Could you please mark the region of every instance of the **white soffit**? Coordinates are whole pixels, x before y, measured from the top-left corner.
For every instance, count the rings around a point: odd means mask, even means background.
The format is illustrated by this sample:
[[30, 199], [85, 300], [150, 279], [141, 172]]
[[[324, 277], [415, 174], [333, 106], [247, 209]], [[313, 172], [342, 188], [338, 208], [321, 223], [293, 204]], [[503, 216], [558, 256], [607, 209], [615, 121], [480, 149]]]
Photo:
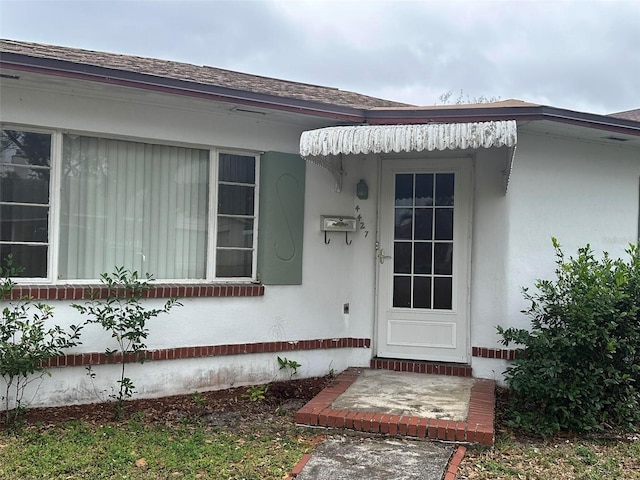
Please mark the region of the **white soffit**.
[[338, 190], [341, 190], [343, 173], [341, 155], [387, 154], [394, 153], [486, 148], [508, 146], [510, 151], [505, 174], [507, 183], [511, 167], [512, 155], [517, 142], [517, 128], [515, 120], [467, 123], [446, 123], [395, 125], [369, 125], [330, 127], [303, 132], [300, 139], [300, 155], [306, 160], [328, 169], [336, 179]]

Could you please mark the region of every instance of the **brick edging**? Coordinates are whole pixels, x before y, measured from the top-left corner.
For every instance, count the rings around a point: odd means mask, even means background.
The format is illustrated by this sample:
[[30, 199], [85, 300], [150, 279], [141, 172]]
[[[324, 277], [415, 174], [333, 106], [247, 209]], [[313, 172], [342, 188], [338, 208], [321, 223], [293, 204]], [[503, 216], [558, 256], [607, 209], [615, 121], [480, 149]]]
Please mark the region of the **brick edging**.
[[[288, 474], [284, 478], [284, 480], [294, 480], [301, 472], [304, 467], [311, 458], [313, 453], [302, 454], [304, 455], [301, 458]], [[315, 449], [324, 439], [324, 435], [319, 435], [312, 440], [311, 445], [312, 449]]]
[[471, 389], [467, 421], [459, 421], [417, 417], [413, 416], [339, 410], [331, 409], [333, 402], [352, 385], [361, 374], [362, 369], [349, 368], [337, 377], [335, 383], [322, 391], [296, 413], [295, 420], [297, 424], [335, 428], [343, 428], [370, 433], [379, 433], [393, 435], [402, 435], [450, 441], [478, 443], [486, 445], [493, 445], [494, 439], [495, 380], [477, 379]]
[[435, 374], [451, 376], [472, 377], [472, 370], [471, 366], [454, 364], [420, 361], [397, 359], [376, 358], [376, 357], [371, 359], [370, 364], [370, 368], [375, 369], [382, 369], [396, 371], [430, 374]]
[[495, 380], [477, 379], [472, 387], [467, 418], [468, 429], [474, 438], [467, 441], [480, 443], [486, 445], [493, 445], [495, 440], [494, 424], [495, 418]]
[[448, 464], [446, 472], [443, 480], [455, 480], [457, 475], [460, 464], [463, 459], [467, 449], [464, 445], [459, 445], [450, 460]]
[[[165, 298], [178, 297], [182, 298], [199, 297], [251, 297], [264, 296], [265, 290], [264, 285], [256, 284], [179, 284], [151, 283], [152, 289], [143, 294], [143, 298]], [[90, 292], [94, 292], [95, 298], [103, 299], [108, 297], [108, 289], [100, 285], [87, 285], [17, 285], [13, 287], [11, 294], [11, 300], [17, 300], [23, 297], [29, 297], [35, 300], [87, 300], [93, 297]]]
[[[289, 341], [234, 344], [207, 346], [197, 346], [139, 351], [139, 357], [131, 353], [125, 355], [125, 363], [134, 362], [143, 357], [146, 361], [156, 361], [223, 356], [309, 350], [318, 350], [340, 348], [370, 348], [371, 340], [367, 338], [357, 338], [346, 337], [341, 338]], [[122, 354], [116, 354], [108, 356], [103, 352], [92, 352], [88, 353], [69, 354], [51, 358], [42, 365], [46, 368], [68, 367], [79, 366], [90, 366], [119, 363], [122, 361]]]
[[521, 354], [522, 350], [520, 349], [502, 349], [498, 348], [478, 347], [472, 347], [472, 356], [474, 357], [496, 359], [513, 360]]

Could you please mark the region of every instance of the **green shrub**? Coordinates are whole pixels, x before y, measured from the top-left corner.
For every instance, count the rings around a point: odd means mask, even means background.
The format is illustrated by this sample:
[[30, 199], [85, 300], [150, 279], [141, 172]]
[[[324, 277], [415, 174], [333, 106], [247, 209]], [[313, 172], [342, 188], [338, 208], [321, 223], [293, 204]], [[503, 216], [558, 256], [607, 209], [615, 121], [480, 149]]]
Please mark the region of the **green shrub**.
[[[48, 372], [44, 365], [49, 359], [63, 354], [64, 350], [79, 344], [81, 326], [71, 325], [68, 332], [57, 325], [47, 328], [46, 323], [53, 317], [53, 307], [39, 302], [33, 302], [29, 296], [11, 301], [11, 294], [14, 284], [12, 277], [18, 276], [22, 269], [14, 266], [12, 256], [8, 255], [0, 266], [0, 300], [3, 304], [0, 317], [0, 375], [6, 384], [2, 394], [5, 426], [9, 427], [16, 424], [24, 410], [23, 398], [27, 387], [31, 382], [40, 380]], [[13, 390], [15, 407], [10, 411], [10, 394]]]
[[557, 256], [555, 281], [537, 280], [535, 294], [523, 289], [525, 298], [530, 302], [530, 307], [522, 312], [531, 318], [530, 330], [497, 327], [504, 346], [513, 343], [524, 346], [522, 353], [504, 373], [511, 389], [507, 420], [512, 426], [543, 435], [563, 430], [580, 432], [611, 427], [634, 428], [640, 424], [640, 396], [637, 389], [640, 376], [640, 253], [638, 245], [632, 245], [627, 249], [628, 260], [611, 259], [606, 252], [601, 259], [596, 259], [589, 245], [578, 250], [577, 256], [566, 259], [555, 237], [552, 242]]
[[[120, 418], [124, 411], [124, 401], [132, 396], [135, 392], [135, 385], [125, 372], [129, 354], [132, 354], [136, 361], [143, 363], [145, 359], [146, 339], [149, 333], [147, 322], [153, 318], [163, 313], [167, 313], [175, 306], [181, 305], [176, 298], [170, 298], [160, 309], [148, 309], [144, 306], [143, 296], [153, 288], [150, 283], [153, 279], [149, 274], [141, 278], [137, 272], [117, 266], [112, 274], [102, 273], [100, 280], [107, 290], [107, 298], [101, 298], [100, 289], [90, 290], [91, 300], [84, 305], [75, 304], [71, 306], [87, 317], [86, 323], [100, 325], [105, 331], [110, 333], [117, 345], [116, 349], [107, 348], [104, 353], [108, 356], [117, 355], [119, 360], [120, 368], [120, 378], [116, 381], [119, 385], [118, 393], [112, 396], [116, 402], [115, 418]], [[95, 375], [90, 370], [89, 375]]]

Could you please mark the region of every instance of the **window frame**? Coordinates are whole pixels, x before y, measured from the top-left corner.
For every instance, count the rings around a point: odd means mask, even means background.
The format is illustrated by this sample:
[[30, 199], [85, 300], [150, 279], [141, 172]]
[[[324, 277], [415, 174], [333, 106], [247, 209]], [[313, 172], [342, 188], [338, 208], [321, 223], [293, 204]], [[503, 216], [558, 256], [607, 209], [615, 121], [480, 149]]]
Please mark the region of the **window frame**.
[[[209, 187], [209, 200], [208, 221], [210, 226], [208, 230], [208, 241], [206, 275], [207, 281], [225, 282], [225, 283], [242, 281], [257, 282], [257, 273], [259, 205], [260, 154], [256, 152], [250, 153], [242, 150], [211, 148], [210, 153]], [[255, 165], [253, 227], [252, 264], [251, 268], [252, 272], [252, 277], [216, 277], [216, 262], [218, 247], [218, 214], [217, 207], [219, 187], [219, 159], [221, 154], [227, 154], [251, 157], [255, 158]]]
[[[98, 284], [100, 279], [59, 279], [60, 229], [61, 171], [63, 160], [63, 138], [65, 134], [143, 143], [154, 145], [181, 147], [205, 150], [209, 152], [209, 163], [207, 219], [207, 250], [205, 254], [205, 278], [182, 279], [160, 278], [156, 279], [158, 283], [167, 284], [254, 284], [258, 282], [258, 238], [260, 181], [260, 162], [261, 152], [249, 149], [222, 148], [212, 145], [163, 140], [93, 132], [76, 131], [7, 123], [0, 123], [0, 129], [14, 130], [51, 135], [48, 229], [47, 277], [16, 277], [11, 279], [17, 284], [73, 285]], [[221, 154], [229, 154], [255, 158], [255, 169], [253, 227], [253, 240], [251, 249], [251, 277], [216, 277], [216, 261], [218, 226], [217, 218], [219, 182], [219, 159]]]
[[0, 125], [0, 130], [11, 130], [46, 135], [50, 135], [49, 170], [49, 196], [47, 220], [48, 221], [47, 242], [42, 244], [47, 246], [46, 277], [15, 277], [11, 279], [17, 283], [25, 283], [29, 284], [46, 282], [51, 284], [54, 255], [51, 252], [57, 252], [57, 241], [56, 208], [58, 203], [56, 198], [54, 198], [55, 190], [55, 175], [57, 171], [55, 154], [60, 147], [59, 141], [62, 136], [58, 136], [54, 130], [35, 126], [4, 123]]

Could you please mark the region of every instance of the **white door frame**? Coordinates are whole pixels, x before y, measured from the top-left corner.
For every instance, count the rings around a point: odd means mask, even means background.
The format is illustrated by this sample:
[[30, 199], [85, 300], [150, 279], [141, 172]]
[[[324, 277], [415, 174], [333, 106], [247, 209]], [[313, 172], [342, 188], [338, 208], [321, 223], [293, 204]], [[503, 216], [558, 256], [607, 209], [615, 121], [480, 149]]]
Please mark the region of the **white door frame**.
[[[474, 156], [449, 156], [445, 154], [440, 154], [435, 158], [410, 156], [399, 158], [382, 158], [378, 163], [379, 180], [378, 213], [378, 222], [376, 249], [376, 279], [374, 343], [377, 355], [381, 357], [461, 363], [468, 363], [470, 359], [470, 289], [471, 267], [471, 239], [472, 229]], [[388, 256], [393, 247], [393, 234], [388, 230], [383, 232], [383, 227], [391, 225], [386, 217], [393, 211], [393, 192], [388, 190], [393, 180], [389, 178], [400, 171], [423, 173], [456, 172], [456, 197], [454, 222], [459, 232], [454, 233], [454, 270], [457, 274], [454, 298], [454, 307], [452, 312], [427, 311], [405, 310], [407, 324], [423, 327], [427, 324], [437, 327], [437, 322], [430, 323], [426, 318], [434, 312], [432, 318], [444, 318], [448, 315], [454, 315], [455, 347], [435, 346], [422, 347], [395, 345], [391, 349], [386, 341], [389, 337], [388, 331], [382, 333], [381, 328], [389, 329], [389, 319], [397, 309], [390, 308], [391, 273], [388, 266], [381, 265], [379, 255], [383, 248]]]

